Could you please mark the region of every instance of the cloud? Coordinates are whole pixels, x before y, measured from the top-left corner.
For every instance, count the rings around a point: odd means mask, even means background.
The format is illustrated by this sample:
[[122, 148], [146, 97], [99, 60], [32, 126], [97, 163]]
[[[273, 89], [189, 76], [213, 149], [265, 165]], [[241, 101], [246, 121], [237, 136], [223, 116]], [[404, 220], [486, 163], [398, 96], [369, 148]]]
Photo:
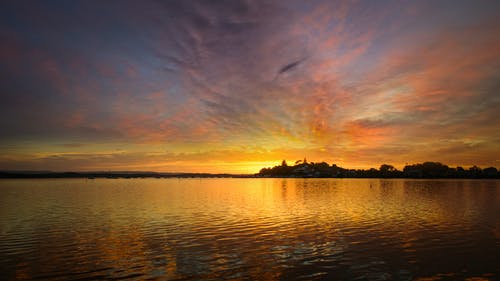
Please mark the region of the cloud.
[[280, 75], [286, 72], [288, 72], [294, 69], [295, 68], [305, 60], [305, 58], [298, 60], [290, 63], [286, 65], [279, 69], [276, 75], [275, 79]]
[[[0, 84], [1, 104], [2, 146], [26, 140], [50, 143], [52, 151], [83, 150], [89, 147], [69, 147], [59, 144], [82, 143], [148, 145], [158, 150], [168, 147], [178, 149], [177, 154], [188, 158], [203, 150], [200, 159], [214, 157], [222, 161], [215, 151], [224, 151], [230, 161], [228, 150], [234, 150], [251, 159], [256, 146], [283, 153], [266, 152], [265, 160], [308, 156], [365, 165], [382, 158], [402, 163], [435, 155], [454, 154], [453, 162], [470, 161], [473, 154], [479, 162], [488, 163], [498, 149], [497, 117], [500, 64], [500, 32], [495, 15], [496, 3], [482, 6], [465, 3], [439, 3], [439, 9], [425, 2], [413, 3], [330, 1], [303, 2], [299, 1], [190, 1], [98, 3], [84, 1], [62, 6], [34, 2], [30, 5], [3, 4], [0, 51], [2, 80]], [[36, 161], [44, 164], [71, 162], [74, 167], [91, 168], [100, 156], [84, 154], [76, 160], [76, 155]], [[130, 156], [111, 155], [113, 161], [103, 161], [114, 168], [129, 162], [140, 164], [141, 152]], [[159, 158], [142, 156], [143, 163], [165, 163]], [[483, 146], [460, 146], [466, 140], [480, 140]], [[156, 167], [164, 169], [175, 167], [175, 161]], [[455, 140], [436, 145], [438, 139]], [[25, 146], [26, 151], [36, 149], [35, 144]], [[455, 13], [445, 14], [451, 7]], [[240, 147], [251, 149], [247, 154]]]

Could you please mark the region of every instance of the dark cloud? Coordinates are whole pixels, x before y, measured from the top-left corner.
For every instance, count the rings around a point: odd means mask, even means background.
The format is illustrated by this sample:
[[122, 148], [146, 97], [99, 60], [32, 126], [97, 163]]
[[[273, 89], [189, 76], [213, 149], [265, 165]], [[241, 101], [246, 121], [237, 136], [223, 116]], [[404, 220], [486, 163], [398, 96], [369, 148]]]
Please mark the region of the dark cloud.
[[277, 79], [279, 75], [280, 75], [286, 72], [293, 70], [295, 68], [305, 60], [305, 58], [298, 60], [290, 63], [286, 65], [279, 69], [276, 75], [275, 79]]

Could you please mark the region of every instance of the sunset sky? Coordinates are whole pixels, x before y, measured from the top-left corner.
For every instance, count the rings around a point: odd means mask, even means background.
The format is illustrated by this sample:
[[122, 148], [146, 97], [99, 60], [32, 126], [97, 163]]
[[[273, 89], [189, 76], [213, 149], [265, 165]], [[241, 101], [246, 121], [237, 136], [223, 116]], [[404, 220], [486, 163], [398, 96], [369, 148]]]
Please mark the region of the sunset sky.
[[56, 171], [127, 170], [176, 172], [215, 172], [248, 173], [280, 163], [283, 158], [292, 163], [305, 157], [310, 161], [324, 161], [351, 168], [377, 167], [384, 162], [401, 168], [406, 164], [428, 161], [439, 161], [452, 166], [500, 166], [500, 1], [193, 1], [3, 1], [0, 5], [0, 170], [52, 170]]

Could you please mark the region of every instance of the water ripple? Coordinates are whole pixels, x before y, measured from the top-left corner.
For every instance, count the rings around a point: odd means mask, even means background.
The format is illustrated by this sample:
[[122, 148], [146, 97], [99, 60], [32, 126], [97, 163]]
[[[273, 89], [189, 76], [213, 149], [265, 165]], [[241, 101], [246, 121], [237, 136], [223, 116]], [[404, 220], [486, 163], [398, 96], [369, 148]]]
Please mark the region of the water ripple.
[[500, 181], [463, 181], [300, 179], [188, 179], [96, 180], [73, 180], [0, 180], [0, 266], [4, 279], [63, 280], [119, 280], [123, 279], [146, 280], [282, 280], [449, 280], [462, 279], [493, 280], [499, 276], [496, 262], [499, 249]]

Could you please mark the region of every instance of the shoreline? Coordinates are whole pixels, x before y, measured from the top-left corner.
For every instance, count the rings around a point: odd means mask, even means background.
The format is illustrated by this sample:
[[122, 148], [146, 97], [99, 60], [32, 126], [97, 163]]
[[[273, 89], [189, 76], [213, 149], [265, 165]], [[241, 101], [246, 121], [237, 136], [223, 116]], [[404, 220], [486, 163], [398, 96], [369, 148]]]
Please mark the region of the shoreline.
[[406, 177], [402, 176], [398, 177], [370, 177], [348, 176], [323, 176], [319, 177], [309, 176], [300, 176], [296, 175], [290, 176], [273, 176], [254, 174], [234, 174], [222, 173], [218, 174], [204, 173], [168, 173], [146, 172], [58, 172], [36, 171], [0, 171], [0, 179], [52, 179], [61, 178], [66, 179], [73, 178], [100, 179], [104, 178], [111, 179], [122, 179], [145, 178], [257, 178], [280, 178], [284, 179], [293, 178], [304, 179], [308, 178], [313, 179], [494, 179], [500, 179], [497, 177]]

